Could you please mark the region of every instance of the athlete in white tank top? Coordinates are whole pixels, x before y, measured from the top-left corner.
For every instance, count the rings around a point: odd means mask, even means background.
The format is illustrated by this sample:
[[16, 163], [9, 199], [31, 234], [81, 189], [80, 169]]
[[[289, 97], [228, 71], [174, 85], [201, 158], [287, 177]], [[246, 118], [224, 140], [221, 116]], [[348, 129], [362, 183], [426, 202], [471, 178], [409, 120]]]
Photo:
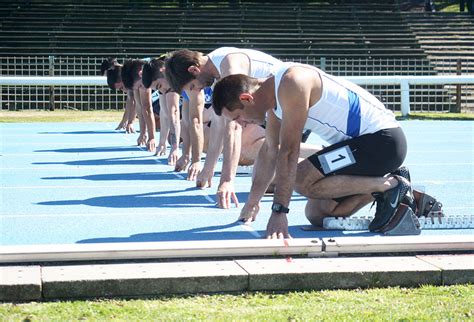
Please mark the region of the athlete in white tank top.
[[250, 72], [249, 76], [257, 78], [265, 78], [270, 76], [274, 74], [277, 69], [283, 62], [265, 53], [258, 51], [250, 49], [242, 49], [231, 47], [222, 47], [215, 50], [207, 55], [217, 69], [220, 75], [222, 75], [221, 68], [221, 64], [223, 59], [230, 54], [239, 53], [245, 54], [249, 58], [250, 62]]
[[[224, 78], [217, 83], [213, 92], [216, 113], [243, 126], [263, 122], [266, 116], [266, 140], [260, 151], [254, 172], [252, 185], [248, 200], [241, 212], [240, 219], [247, 221], [254, 221], [260, 206], [260, 200], [274, 177], [276, 186], [270, 218], [267, 225], [267, 238], [289, 238], [287, 216], [293, 190], [309, 199], [304, 213], [313, 225], [321, 226], [324, 217], [350, 216], [377, 197], [377, 207], [374, 220], [368, 228], [372, 231], [383, 231], [395, 216], [400, 209], [400, 216], [411, 217], [406, 207], [412, 204], [410, 184], [406, 178], [392, 173], [398, 171], [406, 156], [406, 139], [392, 112], [386, 110], [383, 104], [363, 89], [340, 78], [331, 76], [310, 65], [290, 63], [279, 66], [273, 78], [257, 79], [241, 75], [232, 75]], [[301, 133], [305, 128], [315, 132], [331, 144], [303, 160], [299, 160]], [[407, 200], [403, 207], [399, 208], [402, 200]]]
[[322, 92], [320, 100], [310, 107], [308, 111], [308, 118], [305, 124], [305, 130], [310, 130], [316, 133], [327, 142], [333, 144], [365, 134], [375, 133], [380, 130], [400, 127], [395, 118], [394, 114], [389, 110], [371, 94], [362, 88], [339, 77], [329, 75], [317, 68], [313, 66], [294, 63], [283, 63], [275, 73], [275, 90], [277, 106], [273, 113], [280, 119], [282, 119], [282, 109], [278, 97], [278, 91], [281, 79], [288, 69], [293, 66], [298, 66], [310, 69], [319, 73], [322, 83]]

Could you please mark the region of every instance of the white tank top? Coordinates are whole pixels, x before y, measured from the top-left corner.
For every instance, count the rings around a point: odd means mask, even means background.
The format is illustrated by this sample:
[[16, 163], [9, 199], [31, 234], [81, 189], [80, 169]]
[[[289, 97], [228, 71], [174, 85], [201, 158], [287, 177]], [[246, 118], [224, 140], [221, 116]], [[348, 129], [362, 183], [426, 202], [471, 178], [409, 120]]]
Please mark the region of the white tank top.
[[352, 138], [367, 134], [374, 133], [380, 130], [399, 127], [399, 123], [397, 122], [393, 113], [389, 110], [374, 96], [362, 88], [340, 77], [332, 76], [313, 66], [295, 63], [283, 63], [275, 73], [275, 90], [277, 106], [274, 111], [275, 115], [282, 120], [282, 109], [278, 97], [278, 90], [282, 77], [289, 68], [293, 66], [300, 66], [319, 73], [322, 81], [322, 94], [320, 100], [308, 109], [308, 118], [304, 126], [305, 130], [310, 130], [331, 144], [337, 143]]
[[222, 60], [228, 55], [235, 53], [240, 53], [244, 54], [248, 56], [250, 60], [250, 72], [249, 76], [256, 78], [265, 78], [273, 75], [277, 67], [283, 62], [267, 54], [256, 50], [248, 49], [243, 49], [231, 47], [222, 47], [213, 51], [207, 55], [210, 59], [217, 69], [220, 75], [222, 75], [220, 68]]

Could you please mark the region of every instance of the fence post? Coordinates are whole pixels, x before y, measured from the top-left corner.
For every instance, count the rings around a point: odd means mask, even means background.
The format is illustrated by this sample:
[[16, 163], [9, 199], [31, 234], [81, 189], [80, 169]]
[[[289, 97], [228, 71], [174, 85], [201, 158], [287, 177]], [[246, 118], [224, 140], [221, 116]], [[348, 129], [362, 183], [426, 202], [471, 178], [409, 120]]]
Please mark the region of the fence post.
[[327, 70], [326, 69], [326, 57], [321, 57], [320, 60], [320, 69], [323, 71]]
[[[54, 95], [54, 86], [50, 86], [49, 89], [49, 109], [50, 111], [54, 111], [55, 108], [54, 107], [55, 100]], [[49, 76], [54, 76], [54, 56], [49, 56]]]
[[[461, 111], [461, 84], [457, 84], [459, 85], [456, 85], [456, 105], [455, 109], [451, 109], [450, 112], [455, 113], [460, 113]], [[461, 59], [457, 59], [457, 63], [456, 72], [457, 75], [461, 75], [462, 66], [461, 65]]]
[[401, 112], [403, 117], [407, 117], [409, 115], [410, 111], [410, 99], [409, 88], [409, 84], [408, 80], [401, 80], [400, 86], [401, 92]]

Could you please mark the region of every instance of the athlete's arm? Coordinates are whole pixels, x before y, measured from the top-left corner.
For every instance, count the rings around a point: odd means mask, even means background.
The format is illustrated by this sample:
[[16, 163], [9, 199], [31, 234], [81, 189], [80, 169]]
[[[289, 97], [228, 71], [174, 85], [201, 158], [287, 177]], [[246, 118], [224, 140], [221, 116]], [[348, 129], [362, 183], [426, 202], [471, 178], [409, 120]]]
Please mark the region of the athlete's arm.
[[217, 161], [222, 151], [223, 142], [224, 138], [223, 137], [225, 122], [224, 118], [217, 116], [211, 109], [212, 113], [211, 120], [211, 125], [209, 131], [209, 138], [207, 151], [204, 166], [201, 172], [198, 176], [196, 182], [196, 186], [202, 188], [211, 187], [212, 179]]
[[156, 147], [155, 136], [155, 122], [152, 107], [151, 93], [151, 89], [139, 88], [140, 100], [142, 104], [143, 114], [148, 130], [148, 134], [147, 149], [151, 152], [155, 152]]
[[220, 181], [217, 193], [217, 203], [220, 208], [228, 209], [231, 205], [231, 199], [238, 207], [238, 199], [234, 187], [234, 180], [241, 151], [241, 145], [242, 127], [237, 122], [233, 121], [229, 122], [224, 119], [224, 123], [223, 160]]
[[126, 129], [128, 118], [128, 112], [127, 103], [126, 103], [124, 112], [121, 120], [115, 129], [115, 130], [119, 130]]
[[140, 132], [139, 136], [137, 140], [137, 144], [138, 146], [142, 146], [146, 145], [146, 133], [147, 127], [143, 113], [143, 110], [140, 98], [139, 90], [137, 89], [133, 91], [133, 98], [135, 102], [136, 109], [139, 120], [139, 124]]
[[191, 151], [190, 133], [189, 120], [189, 101], [183, 99], [182, 106], [181, 131], [181, 136], [183, 140], [182, 149], [182, 153], [181, 157], [177, 161], [175, 167], [175, 171], [182, 171], [186, 169], [190, 159]]
[[[290, 70], [283, 77], [278, 90], [278, 97], [283, 111], [280, 132], [280, 147], [276, 161], [275, 192], [273, 202], [288, 207], [294, 187], [296, 176], [301, 137], [304, 126], [307, 119], [310, 96], [311, 91], [308, 78], [305, 74], [294, 72]], [[271, 216], [267, 225], [267, 238], [289, 238], [287, 214], [283, 213], [278, 213], [272, 212]]]
[[248, 200], [242, 209], [239, 220], [246, 222], [254, 221], [258, 213], [260, 201], [273, 178], [275, 173], [276, 163], [273, 161], [277, 158], [279, 147], [280, 122], [273, 113], [268, 113], [265, 134], [265, 141], [260, 150], [257, 158], [254, 164], [254, 168], [251, 188]]
[[[220, 128], [224, 131], [220, 133], [220, 136], [224, 137], [223, 146], [223, 161], [221, 173], [221, 177], [217, 193], [217, 203], [220, 208], [230, 208], [231, 198], [238, 207], [238, 200], [235, 192], [233, 183], [240, 156], [241, 148], [241, 135], [242, 129], [240, 125], [234, 121], [228, 122], [224, 120], [224, 127]], [[248, 75], [250, 72], [250, 61], [247, 55], [240, 53], [236, 53], [234, 54], [229, 54], [222, 60], [220, 68], [221, 72], [221, 78], [235, 74], [244, 74]]]
[[191, 162], [190, 166], [188, 170], [188, 180], [192, 181], [196, 180], [196, 178], [201, 171], [202, 166], [201, 163], [201, 158], [204, 144], [203, 123], [204, 95], [203, 91], [198, 92], [194, 91], [185, 91], [189, 99], [189, 121], [190, 125], [191, 151]]
[[168, 160], [168, 165], [175, 165], [178, 158], [179, 141], [181, 132], [179, 102], [180, 95], [174, 92], [170, 92], [166, 94], [166, 99], [167, 107], [169, 115], [170, 122], [170, 140], [171, 148]]
[[168, 112], [166, 96], [164, 95], [159, 95], [160, 111], [160, 132], [159, 143], [155, 155], [162, 156], [166, 154], [166, 142], [170, 133], [170, 120]]
[[134, 97], [133, 90], [128, 90], [127, 92], [126, 107], [127, 119], [126, 132], [129, 133], [135, 133], [134, 129], [133, 124], [137, 116], [136, 108], [135, 103]]

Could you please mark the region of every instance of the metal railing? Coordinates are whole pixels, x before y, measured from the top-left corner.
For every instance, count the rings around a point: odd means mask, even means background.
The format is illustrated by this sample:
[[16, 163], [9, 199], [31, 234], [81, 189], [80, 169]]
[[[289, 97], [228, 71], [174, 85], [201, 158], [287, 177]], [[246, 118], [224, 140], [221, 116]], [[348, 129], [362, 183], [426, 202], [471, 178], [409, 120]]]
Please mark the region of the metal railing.
[[[5, 85], [1, 87], [0, 107], [4, 110], [45, 109], [106, 110], [118, 110], [123, 108], [125, 98], [123, 93], [112, 91], [107, 86], [86, 84], [80, 81], [72, 84], [37, 83], [33, 85], [20, 84], [14, 85]], [[436, 67], [426, 60], [418, 60], [395, 58], [360, 59], [352, 58], [311, 58], [297, 61], [317, 66], [329, 73], [338, 76], [356, 77], [365, 76], [404, 76], [449, 75], [456, 74], [456, 70], [444, 68], [436, 72]], [[52, 76], [69, 77], [88, 77], [97, 76], [103, 57], [70, 57], [64, 56], [56, 57], [0, 57], [1, 67], [1, 77], [13, 76], [44, 77]], [[463, 110], [474, 110], [474, 84], [431, 84], [425, 83], [408, 85], [410, 110], [418, 112], [455, 112]], [[361, 85], [381, 100], [387, 108], [396, 111], [401, 111], [406, 89], [401, 90], [400, 83], [378, 83]], [[438, 66], [456, 65], [456, 61], [439, 62]], [[470, 61], [463, 64], [470, 68]]]

